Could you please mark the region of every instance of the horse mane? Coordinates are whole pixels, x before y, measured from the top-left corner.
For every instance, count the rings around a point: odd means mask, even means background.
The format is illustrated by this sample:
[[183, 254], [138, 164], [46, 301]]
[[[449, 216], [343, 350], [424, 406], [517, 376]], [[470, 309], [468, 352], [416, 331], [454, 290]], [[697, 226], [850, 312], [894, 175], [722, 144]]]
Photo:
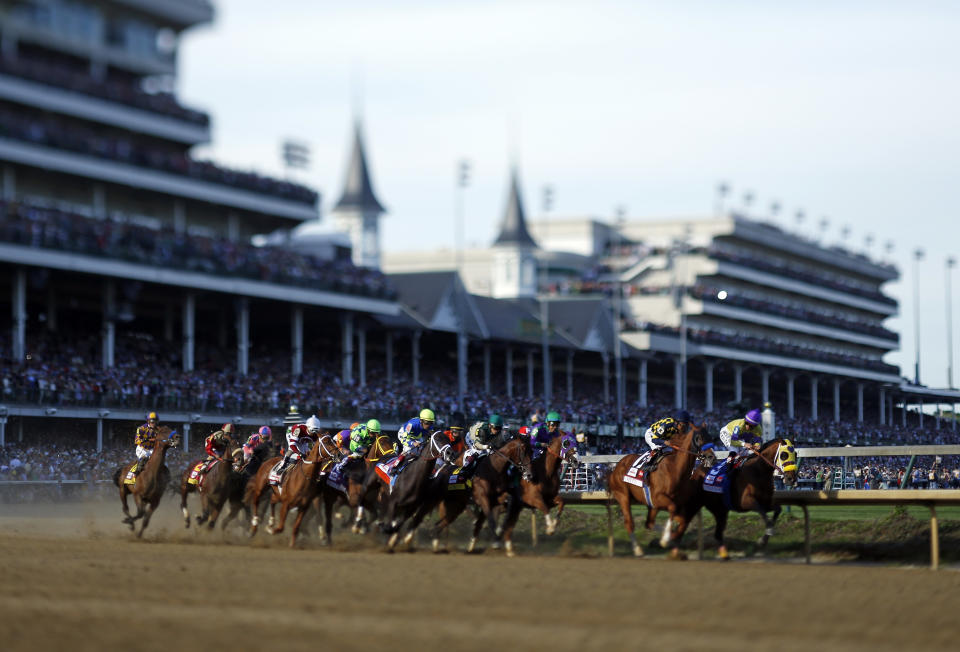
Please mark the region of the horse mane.
[[762, 452], [774, 444], [779, 444], [781, 440], [779, 439], [772, 439], [762, 444], [758, 452]]

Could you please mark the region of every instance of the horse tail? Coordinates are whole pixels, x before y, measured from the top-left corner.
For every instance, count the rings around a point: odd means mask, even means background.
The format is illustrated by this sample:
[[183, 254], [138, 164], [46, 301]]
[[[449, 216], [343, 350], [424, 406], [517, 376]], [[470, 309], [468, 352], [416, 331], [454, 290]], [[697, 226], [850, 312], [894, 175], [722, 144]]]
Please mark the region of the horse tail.
[[116, 469], [113, 474], [112, 479], [115, 486], [120, 487], [121, 477], [123, 475], [124, 467], [121, 466]]

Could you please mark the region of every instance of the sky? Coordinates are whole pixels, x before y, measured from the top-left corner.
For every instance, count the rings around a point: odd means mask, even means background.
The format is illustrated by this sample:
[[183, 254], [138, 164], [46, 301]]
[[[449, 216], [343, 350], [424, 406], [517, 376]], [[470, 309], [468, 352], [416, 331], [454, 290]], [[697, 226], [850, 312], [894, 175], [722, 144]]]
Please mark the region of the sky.
[[[901, 334], [901, 350], [886, 357], [912, 378], [915, 355], [913, 250], [925, 250], [919, 267], [921, 382], [940, 387], [947, 385], [946, 257], [960, 254], [957, 187], [960, 180], [960, 38], [960, 5], [951, 2], [701, 1], [414, 0], [330, 2], [315, 0], [218, 0], [214, 24], [187, 32], [181, 41], [178, 92], [184, 102], [212, 113], [213, 143], [194, 152], [232, 167], [285, 176], [279, 154], [282, 140], [295, 137], [312, 147], [312, 168], [294, 176], [322, 193], [324, 214], [339, 197], [348, 157], [352, 119], [361, 115], [375, 188], [388, 213], [380, 223], [386, 251], [426, 251], [453, 246], [457, 162], [471, 162], [470, 186], [464, 191], [467, 245], [484, 246], [493, 241], [506, 197], [510, 165], [519, 170], [529, 220], [541, 215], [543, 186], [553, 187], [551, 218], [594, 216], [608, 220], [621, 205], [630, 219], [710, 214], [719, 181], [733, 188], [727, 206], [743, 208], [745, 192], [755, 195], [748, 213], [768, 218], [773, 201], [784, 206], [775, 220], [794, 231], [798, 209], [808, 216], [798, 230], [831, 244], [842, 242], [842, 227], [849, 227], [847, 247], [864, 251], [866, 236], [873, 235], [872, 255], [882, 257], [888, 240], [903, 279], [884, 288], [900, 301], [901, 314], [886, 324]], [[960, 337], [953, 336], [954, 358], [960, 366]]]

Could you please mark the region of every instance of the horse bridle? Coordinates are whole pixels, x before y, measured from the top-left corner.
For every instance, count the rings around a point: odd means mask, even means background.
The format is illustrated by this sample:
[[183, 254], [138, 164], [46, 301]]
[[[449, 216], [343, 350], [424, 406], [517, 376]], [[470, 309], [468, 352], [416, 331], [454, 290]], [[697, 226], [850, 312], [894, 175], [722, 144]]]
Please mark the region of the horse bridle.
[[493, 449], [492, 454], [500, 455], [502, 457], [510, 464], [520, 469], [524, 477], [532, 477], [532, 472], [521, 462], [515, 461], [498, 449]]

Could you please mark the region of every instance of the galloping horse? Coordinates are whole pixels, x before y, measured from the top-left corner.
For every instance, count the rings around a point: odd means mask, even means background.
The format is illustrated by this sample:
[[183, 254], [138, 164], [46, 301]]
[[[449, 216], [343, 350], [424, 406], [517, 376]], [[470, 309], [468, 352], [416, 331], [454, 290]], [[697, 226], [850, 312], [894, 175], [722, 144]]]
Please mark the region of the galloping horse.
[[[553, 535], [556, 531], [558, 522], [564, 508], [564, 500], [559, 496], [562, 472], [568, 465], [579, 466], [579, 460], [575, 446], [564, 447], [564, 438], [558, 435], [552, 439], [545, 453], [531, 462], [533, 475], [533, 480], [521, 479], [520, 488], [521, 507], [539, 510], [544, 514], [546, 525], [546, 535]], [[503, 535], [508, 550], [512, 549], [512, 534], [521, 510], [516, 510], [512, 519], [509, 514], [503, 526]], [[556, 519], [551, 517], [550, 510], [553, 505], [557, 507]]]
[[242, 460], [242, 448], [231, 438], [221, 459], [215, 460], [201, 481], [195, 484], [189, 482], [192, 472], [203, 461], [197, 460], [190, 463], [181, 475], [181, 508], [186, 528], [190, 528], [190, 517], [187, 505], [187, 496], [192, 490], [199, 493], [201, 504], [201, 513], [196, 518], [198, 527], [207, 522], [209, 530], [213, 528], [225, 503], [230, 500], [230, 511], [222, 525], [224, 529], [242, 507], [243, 484], [238, 465]]
[[[310, 505], [320, 490], [321, 479], [318, 477], [322, 468], [329, 462], [338, 458], [338, 452], [329, 435], [322, 435], [306, 455], [285, 471], [280, 487], [272, 486], [270, 523], [276, 522], [275, 526], [268, 524], [267, 530], [272, 534], [278, 534], [283, 531], [288, 511], [293, 508], [297, 508], [297, 516], [291, 529], [290, 547], [295, 547], [297, 534]], [[274, 522], [274, 510], [277, 503], [281, 504], [280, 516]], [[257, 518], [255, 510], [251, 525], [255, 529]]]
[[[473, 487], [472, 498], [478, 509], [475, 518], [472, 536], [468, 545], [467, 552], [474, 552], [481, 529], [485, 521], [489, 523], [489, 527], [495, 541], [499, 542], [503, 534], [503, 529], [496, 526], [494, 510], [501, 503], [507, 503], [507, 513], [505, 522], [515, 522], [522, 506], [521, 500], [515, 479], [509, 476], [508, 471], [512, 468], [520, 469], [521, 475], [520, 481], [526, 480], [529, 482], [534, 480], [531, 468], [531, 447], [528, 438], [517, 438], [508, 442], [480, 460], [473, 478]], [[505, 542], [507, 556], [514, 556], [511, 540]], [[447, 514], [441, 513], [441, 522], [448, 519]]]
[[[707, 492], [702, 484], [706, 473], [698, 469], [694, 477], [696, 481], [696, 491], [686, 511], [689, 519], [702, 507], [706, 507], [714, 516], [716, 523], [714, 534], [718, 547], [718, 558], [726, 560], [730, 557], [724, 541], [724, 533], [730, 511], [743, 512], [757, 512], [764, 521], [765, 531], [757, 543], [763, 549], [774, 532], [774, 527], [782, 507], [773, 501], [774, 488], [773, 475], [776, 469], [783, 474], [784, 484], [796, 485], [797, 469], [797, 456], [792, 440], [781, 438], [764, 443], [757, 454], [751, 455], [737, 468], [730, 469], [730, 463], [724, 463], [727, 469], [720, 469], [718, 473], [729, 473], [729, 499], [722, 493]], [[772, 519], [766, 515], [769, 511], [773, 512]]]
[[323, 501], [324, 522], [319, 526], [321, 538], [327, 542], [331, 542], [333, 509], [339, 503], [346, 503], [354, 514], [351, 530], [355, 533], [365, 533], [367, 529], [364, 514], [366, 509], [376, 510], [376, 501], [373, 495], [373, 487], [380, 487], [375, 478], [375, 464], [396, 455], [396, 448], [388, 436], [382, 434], [377, 436], [362, 460], [362, 464], [354, 460], [348, 461], [343, 470], [343, 479], [344, 491], [325, 483], [317, 500], [318, 515], [320, 511], [319, 500]]
[[[442, 460], [436, 479], [442, 478], [445, 483], [453, 467], [453, 462], [456, 456], [451, 444], [440, 431], [436, 431], [430, 436], [427, 451], [405, 466], [393, 482], [393, 486], [388, 493], [381, 492], [381, 509], [384, 517], [381, 527], [385, 533], [390, 535], [387, 544], [387, 551], [392, 553], [399, 538], [401, 528], [407, 525], [404, 544], [411, 544], [415, 531], [428, 511], [424, 509], [424, 503], [431, 485], [431, 476], [437, 468], [437, 459]], [[374, 477], [378, 477], [385, 487], [389, 486], [378, 474]]]
[[648, 513], [645, 524], [646, 529], [652, 529], [658, 510], [667, 509], [670, 515], [660, 541], [662, 547], [671, 546], [671, 557], [682, 558], [678, 544], [688, 524], [687, 513], [684, 508], [695, 492], [695, 486], [689, 481], [704, 442], [704, 428], [691, 425], [680, 430], [667, 445], [673, 452], [664, 456], [655, 469], [648, 471], [642, 481], [643, 487], [624, 481], [627, 474], [641, 455], [629, 454], [619, 460], [609, 476], [608, 491], [612, 499], [619, 503], [635, 557], [643, 556], [643, 551], [636, 539], [630, 503], [637, 502], [648, 506]]
[[[158, 441], [154, 450], [133, 484], [128, 484], [126, 480], [127, 473], [133, 465], [127, 463], [114, 471], [113, 478], [114, 484], [118, 487], [124, 515], [123, 523], [128, 524], [131, 530], [135, 529], [135, 521], [142, 518], [142, 524], [136, 536], [141, 537], [161, 499], [169, 483], [170, 473], [165, 464], [165, 455], [170, 446], [179, 446], [180, 437], [167, 426], [163, 426], [158, 429]], [[129, 514], [127, 496], [133, 494], [138, 513], [134, 517]]]

